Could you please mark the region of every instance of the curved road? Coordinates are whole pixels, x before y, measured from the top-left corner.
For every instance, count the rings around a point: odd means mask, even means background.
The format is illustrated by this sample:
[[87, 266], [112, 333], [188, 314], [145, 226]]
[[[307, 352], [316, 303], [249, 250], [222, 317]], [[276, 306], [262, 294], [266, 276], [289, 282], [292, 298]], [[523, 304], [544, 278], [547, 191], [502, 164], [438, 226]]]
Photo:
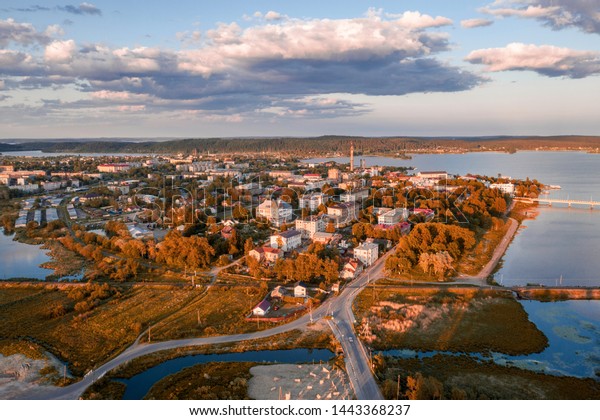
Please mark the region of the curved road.
[[[347, 371], [358, 399], [383, 399], [370, 368], [370, 362], [364, 347], [355, 335], [354, 328], [354, 317], [352, 313], [352, 303], [357, 295], [368, 283], [370, 278], [377, 278], [383, 271], [385, 258], [393, 249], [389, 253], [382, 257], [371, 267], [367, 269], [357, 278], [348, 284], [338, 296], [333, 298], [313, 311], [312, 316], [313, 320], [325, 317], [329, 311], [333, 312], [334, 326], [333, 330], [335, 335], [339, 339], [345, 354]], [[307, 314], [289, 323], [266, 330], [253, 333], [175, 340], [146, 344], [135, 343], [116, 357], [95, 370], [88, 373], [81, 381], [62, 388], [44, 388], [33, 391], [27, 395], [27, 399], [78, 399], [88, 387], [101, 378], [109, 371], [138, 357], [159, 351], [191, 346], [199, 346], [265, 338], [278, 334], [305, 327], [310, 321], [310, 315]]]

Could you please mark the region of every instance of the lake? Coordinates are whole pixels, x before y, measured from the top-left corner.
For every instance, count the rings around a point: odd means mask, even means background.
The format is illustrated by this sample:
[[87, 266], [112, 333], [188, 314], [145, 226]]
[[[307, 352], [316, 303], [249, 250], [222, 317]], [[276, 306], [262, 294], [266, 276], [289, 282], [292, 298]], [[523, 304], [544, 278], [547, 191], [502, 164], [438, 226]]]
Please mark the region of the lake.
[[41, 264], [50, 261], [50, 257], [46, 254], [47, 250], [43, 250], [40, 246], [25, 244], [15, 241], [13, 241], [14, 235], [8, 236], [0, 233], [0, 278], [4, 280], [18, 277], [45, 280], [46, 276], [52, 274], [54, 270], [45, 269], [38, 266]]
[[[600, 301], [591, 301], [542, 302], [532, 301], [521, 301], [530, 319], [548, 338], [548, 347], [540, 353], [527, 355], [513, 356], [500, 353], [492, 353], [490, 357], [477, 353], [469, 353], [471, 357], [481, 360], [492, 360], [499, 365], [512, 366], [554, 375], [584, 377], [600, 379], [600, 320], [598, 316], [600, 312]], [[462, 355], [462, 353], [442, 352], [425, 352], [402, 349], [380, 352], [386, 355], [404, 358], [411, 358], [415, 357], [424, 358], [431, 357], [437, 354], [456, 355]]]
[[[539, 216], [534, 220], [526, 221], [505, 254], [502, 266], [495, 275], [495, 279], [505, 285], [523, 285], [530, 283], [553, 285], [560, 283], [570, 286], [600, 286], [600, 258], [596, 257], [600, 244], [600, 208], [593, 210], [580, 208], [552, 207], [539, 206]], [[451, 174], [464, 175], [469, 173], [492, 176], [502, 175], [522, 179], [535, 179], [547, 185], [560, 185], [563, 189], [551, 191], [549, 197], [588, 200], [592, 197], [600, 202], [600, 154], [591, 154], [580, 152], [541, 152], [531, 151], [512, 154], [483, 152], [462, 154], [416, 154], [409, 160], [372, 156], [355, 156], [355, 163], [364, 158], [366, 166], [413, 166], [418, 171], [429, 171], [444, 170]], [[331, 160], [341, 163], [349, 163], [349, 157], [310, 159], [305, 162], [317, 163]]]
[[123, 400], [141, 400], [148, 392], [153, 385], [162, 379], [178, 372], [185, 368], [193, 366], [200, 363], [217, 362], [249, 362], [272, 363], [311, 363], [326, 362], [331, 359], [334, 355], [331, 351], [323, 349], [294, 349], [290, 350], [277, 350], [249, 351], [237, 353], [213, 354], [204, 354], [180, 357], [170, 360], [164, 362], [128, 379], [118, 379], [127, 385]]

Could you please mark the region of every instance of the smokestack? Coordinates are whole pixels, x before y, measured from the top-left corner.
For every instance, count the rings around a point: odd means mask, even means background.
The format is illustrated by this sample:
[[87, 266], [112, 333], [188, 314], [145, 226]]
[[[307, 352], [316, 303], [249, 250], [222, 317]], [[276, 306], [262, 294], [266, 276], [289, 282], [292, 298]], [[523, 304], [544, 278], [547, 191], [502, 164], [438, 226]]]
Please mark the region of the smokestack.
[[351, 142], [350, 153], [350, 171], [354, 171], [354, 147], [353, 142]]

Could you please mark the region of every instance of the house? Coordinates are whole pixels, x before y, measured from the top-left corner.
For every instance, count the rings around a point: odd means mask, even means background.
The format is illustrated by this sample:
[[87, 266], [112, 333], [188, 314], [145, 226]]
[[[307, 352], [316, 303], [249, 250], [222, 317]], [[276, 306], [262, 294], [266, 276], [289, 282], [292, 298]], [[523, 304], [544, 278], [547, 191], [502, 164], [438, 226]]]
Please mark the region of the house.
[[280, 249], [265, 246], [263, 247], [258, 247], [250, 251], [248, 255], [260, 262], [274, 263], [278, 259], [282, 257], [284, 251]]
[[297, 282], [294, 287], [294, 297], [306, 297], [307, 295], [308, 285], [302, 282]]
[[221, 231], [221, 235], [223, 238], [228, 240], [232, 238], [234, 230], [235, 230], [233, 227], [229, 226], [225, 226]]
[[282, 286], [276, 286], [271, 293], [271, 297], [274, 299], [280, 299], [288, 295], [288, 291]]
[[489, 188], [494, 189], [496, 189], [500, 190], [503, 194], [508, 194], [513, 197], [515, 189], [515, 185], [511, 183], [507, 183], [501, 184], [495, 183], [497, 184], [490, 184]]
[[296, 229], [301, 232], [303, 238], [311, 238], [318, 232], [324, 232], [327, 224], [326, 220], [326, 216], [322, 215], [318, 216], [311, 216], [305, 219], [298, 219], [295, 221]]
[[[346, 263], [340, 273], [340, 277], [344, 279], [353, 279], [362, 273], [363, 269], [363, 265], [360, 261], [355, 259], [352, 259]], [[339, 290], [339, 285], [338, 288]]]
[[331, 292], [338, 293], [339, 293], [340, 289], [340, 284], [339, 282], [337, 283], [333, 283], [331, 286]]
[[270, 310], [271, 306], [270, 302], [265, 299], [258, 304], [258, 305], [254, 307], [252, 311], [254, 316], [265, 316], [268, 312]]
[[448, 175], [446, 171], [424, 171], [422, 172], [418, 172], [417, 175], [420, 178], [426, 180], [435, 180], [448, 179]]
[[280, 199], [277, 200], [267, 199], [257, 207], [257, 216], [268, 219], [272, 224], [278, 227], [292, 220], [293, 213], [292, 212], [292, 206], [288, 203]]
[[377, 261], [378, 258], [379, 246], [375, 243], [364, 242], [364, 243], [354, 249], [354, 257], [359, 260], [362, 264], [366, 266], [370, 266]]
[[314, 243], [320, 243], [326, 245], [330, 243], [334, 243], [340, 240], [343, 237], [339, 234], [330, 233], [324, 232], [317, 232], [313, 235], [312, 239]]
[[281, 232], [274, 235], [271, 235], [270, 240], [271, 247], [275, 248], [279, 248], [285, 252], [288, 252], [301, 246], [301, 232], [296, 230], [289, 230], [287, 231]]

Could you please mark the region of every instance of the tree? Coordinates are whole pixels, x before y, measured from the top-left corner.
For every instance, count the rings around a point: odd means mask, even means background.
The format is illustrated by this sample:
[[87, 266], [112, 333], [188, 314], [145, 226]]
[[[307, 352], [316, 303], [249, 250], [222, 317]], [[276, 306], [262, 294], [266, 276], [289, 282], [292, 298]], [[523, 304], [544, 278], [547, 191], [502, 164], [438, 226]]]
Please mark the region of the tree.
[[325, 232], [330, 233], [335, 233], [336, 229], [335, 228], [334, 222], [331, 220], [330, 220], [327, 225], [325, 231]]
[[248, 255], [250, 251], [254, 249], [254, 243], [252, 239], [253, 238], [247, 238], [244, 244], [244, 253], [246, 256]]

